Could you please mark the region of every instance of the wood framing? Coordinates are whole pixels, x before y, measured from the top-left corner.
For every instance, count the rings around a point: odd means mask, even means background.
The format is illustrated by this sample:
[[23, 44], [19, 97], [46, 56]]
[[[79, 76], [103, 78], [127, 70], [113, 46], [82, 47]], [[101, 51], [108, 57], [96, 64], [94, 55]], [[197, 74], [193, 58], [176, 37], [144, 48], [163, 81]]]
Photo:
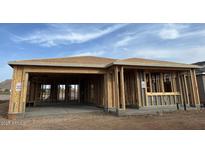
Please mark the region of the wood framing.
[[[125, 110], [132, 107], [138, 109], [143, 107], [160, 106], [167, 106], [179, 104], [196, 105], [200, 105], [200, 102], [195, 70], [198, 66], [192, 65], [182, 64], [149, 60], [144, 60], [135, 58], [131, 59], [119, 60], [106, 58], [92, 57], [75, 57], [71, 58], [56, 59], [17, 61], [8, 63], [13, 67], [13, 76], [11, 92], [11, 96], [8, 114], [16, 114], [26, 112], [26, 106], [31, 105], [38, 105], [44, 103], [52, 104], [59, 103], [74, 103], [91, 104], [106, 109], [106, 111], [117, 111]], [[61, 91], [59, 91], [59, 87], [61, 84]]]
[[125, 97], [124, 82], [124, 69], [122, 65], [120, 68], [120, 99], [122, 107], [122, 108], [124, 111], [126, 107], [125, 102]]

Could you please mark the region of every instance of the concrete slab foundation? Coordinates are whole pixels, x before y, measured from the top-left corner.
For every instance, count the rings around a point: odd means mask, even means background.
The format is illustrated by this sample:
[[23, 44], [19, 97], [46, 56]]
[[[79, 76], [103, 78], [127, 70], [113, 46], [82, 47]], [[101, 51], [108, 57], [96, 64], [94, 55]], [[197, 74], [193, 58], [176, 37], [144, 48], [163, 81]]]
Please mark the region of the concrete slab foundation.
[[[111, 111], [110, 109], [110, 112], [118, 116], [123, 116], [140, 115], [153, 115], [158, 114], [164, 112], [173, 112], [178, 110], [176, 105], [172, 105], [170, 106], [158, 106], [144, 107], [138, 108], [140, 109], [134, 108], [126, 108], [126, 110], [122, 110], [114, 111], [115, 110]], [[194, 107], [190, 107], [188, 106], [187, 105], [186, 110], [196, 110], [199, 108]], [[180, 105], [179, 108], [179, 110], [184, 110], [184, 107]]]
[[[142, 115], [153, 115], [158, 114], [164, 112], [173, 112], [178, 110], [176, 105], [168, 106], [154, 106], [137, 108], [126, 108], [126, 110], [124, 110], [118, 109], [120, 110], [112, 109], [105, 109], [92, 106], [84, 105], [70, 105], [68, 106], [47, 106], [31, 107], [27, 107], [25, 113], [17, 114], [8, 114], [8, 119], [13, 120], [17, 118], [28, 118], [33, 117], [48, 116], [52, 116], [50, 115], [56, 116], [68, 114], [72, 114], [91, 113], [97, 113], [95, 112], [102, 113], [109, 113], [110, 115], [119, 116], [123, 116]], [[196, 110], [199, 108], [187, 106], [186, 109], [187, 110]], [[184, 110], [184, 107], [181, 105], [179, 105], [179, 110]]]
[[77, 106], [73, 105], [75, 106], [65, 106], [61, 107], [59, 106], [55, 107], [57, 106], [39, 107], [28, 107], [26, 110], [26, 114], [25, 112], [24, 117], [30, 117], [43, 116], [54, 115], [71, 114], [89, 113], [96, 112], [102, 112], [104, 111], [100, 108], [99, 108], [92, 106]]

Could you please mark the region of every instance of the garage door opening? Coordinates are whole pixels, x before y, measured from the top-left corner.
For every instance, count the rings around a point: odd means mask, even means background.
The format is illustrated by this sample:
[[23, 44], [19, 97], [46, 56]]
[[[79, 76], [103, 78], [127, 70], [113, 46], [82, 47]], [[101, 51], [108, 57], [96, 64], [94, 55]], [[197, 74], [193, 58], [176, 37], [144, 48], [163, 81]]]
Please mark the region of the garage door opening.
[[89, 105], [99, 107], [103, 107], [104, 99], [104, 76], [101, 74], [57, 74], [49, 73], [51, 74], [35, 73], [31, 73], [30, 75], [29, 73], [29, 78], [27, 96], [27, 101], [26, 103], [27, 107], [36, 106], [52, 106], [78, 105]]

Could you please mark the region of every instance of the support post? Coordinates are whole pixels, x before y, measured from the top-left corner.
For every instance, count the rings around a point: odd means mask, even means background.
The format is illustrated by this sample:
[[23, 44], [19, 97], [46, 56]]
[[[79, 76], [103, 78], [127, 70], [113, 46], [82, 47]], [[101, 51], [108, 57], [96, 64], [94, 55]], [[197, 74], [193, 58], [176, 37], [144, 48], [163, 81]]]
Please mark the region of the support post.
[[125, 97], [124, 82], [124, 70], [123, 66], [121, 66], [120, 71], [120, 98], [122, 106], [122, 108], [124, 111], [126, 107], [125, 102]]
[[142, 91], [141, 87], [140, 76], [138, 71], [136, 71], [137, 87], [137, 95], [139, 107], [140, 107], [144, 106], [142, 104], [141, 91]]
[[185, 90], [187, 100], [187, 104], [190, 105], [190, 102], [188, 92], [187, 82], [186, 75], [184, 75], [184, 78]]
[[[176, 73], [173, 73], [172, 76], [173, 88], [173, 92], [177, 92], [176, 83]], [[174, 99], [175, 105], [177, 103], [177, 99], [175, 94]]]
[[114, 74], [115, 82], [114, 80], [115, 84], [115, 102], [116, 106], [115, 104], [116, 108], [117, 113], [119, 110], [119, 106], [120, 108], [119, 103], [119, 85], [118, 72], [118, 68], [119, 67], [115, 66], [114, 70]]
[[28, 87], [28, 75], [29, 77], [28, 73], [23, 72], [25, 73], [23, 73], [22, 88], [21, 96], [20, 103], [21, 101], [20, 109], [19, 110], [24, 113], [25, 111], [27, 97]]
[[196, 93], [197, 103], [200, 107], [200, 99], [199, 95], [198, 86], [196, 75], [195, 70], [193, 70], [193, 72], [195, 83], [196, 90], [195, 91]]
[[104, 100], [103, 98], [104, 101], [104, 110], [107, 111], [108, 111], [108, 105], [109, 107], [108, 100], [108, 73], [104, 74], [104, 95], [103, 93], [104, 97], [103, 96]]
[[181, 78], [179, 72], [178, 74], [177, 78], [178, 76], [179, 86], [181, 99], [181, 100], [182, 105], [184, 102], [182, 89]]
[[[151, 73], [150, 72], [148, 73], [149, 77], [149, 83], [150, 85], [149, 84], [150, 88], [150, 93], [152, 93], [152, 84]], [[153, 105], [153, 96], [151, 96], [151, 105]]]
[[145, 88], [143, 88], [144, 90], [145, 102], [144, 106], [146, 103], [146, 106], [148, 106], [148, 102], [147, 89], [147, 84], [146, 86], [147, 83], [146, 78], [146, 74], [147, 73], [143, 72], [143, 76], [145, 85]]
[[198, 86], [196, 78], [195, 70], [193, 69], [191, 70], [190, 71], [191, 77], [192, 87], [194, 102], [195, 106], [200, 107], [200, 102], [198, 90]]

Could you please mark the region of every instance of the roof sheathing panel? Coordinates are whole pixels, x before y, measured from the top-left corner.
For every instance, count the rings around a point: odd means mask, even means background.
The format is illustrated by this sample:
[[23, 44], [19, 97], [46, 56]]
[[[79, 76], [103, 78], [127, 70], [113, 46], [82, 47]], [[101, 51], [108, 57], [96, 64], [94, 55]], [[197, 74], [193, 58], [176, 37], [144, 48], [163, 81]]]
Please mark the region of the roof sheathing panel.
[[100, 57], [86, 56], [83, 56], [79, 57], [75, 57], [61, 58], [45, 59], [25, 60], [19, 61], [15, 61], [9, 62], [9, 65], [13, 66], [14, 65], [36, 66], [47, 66], [66, 67], [82, 67], [101, 68], [105, 68], [109, 67], [113, 65], [117, 65], [134, 66], [139, 66], [144, 67], [142, 66], [149, 67], [160, 67], [179, 68], [200, 68], [200, 67], [196, 65], [192, 65], [180, 63], [170, 62], [165, 61], [151, 60], [138, 58], [118, 59], [104, 58]]

